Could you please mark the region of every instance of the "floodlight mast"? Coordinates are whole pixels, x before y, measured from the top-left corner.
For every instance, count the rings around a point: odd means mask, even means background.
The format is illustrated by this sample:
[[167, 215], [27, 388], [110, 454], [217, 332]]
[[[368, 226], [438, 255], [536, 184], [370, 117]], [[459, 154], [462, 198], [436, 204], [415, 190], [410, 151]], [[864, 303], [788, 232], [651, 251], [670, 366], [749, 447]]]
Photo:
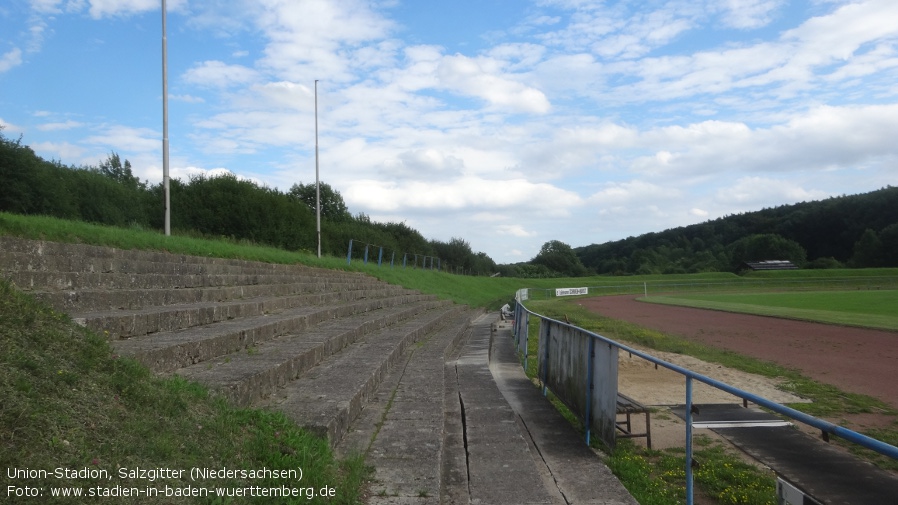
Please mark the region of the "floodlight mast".
[[317, 257], [321, 258], [321, 212], [320, 191], [319, 168], [319, 157], [318, 134], [318, 95], [317, 88], [318, 80], [314, 80], [315, 98], [315, 161], [316, 183], [316, 212], [317, 234]]
[[171, 231], [170, 220], [170, 188], [169, 165], [168, 113], [167, 80], [167, 47], [166, 24], [166, 0], [162, 0], [162, 90], [163, 112], [163, 137], [162, 141], [163, 157], [163, 179], [164, 201], [164, 232], [165, 236], [169, 236]]

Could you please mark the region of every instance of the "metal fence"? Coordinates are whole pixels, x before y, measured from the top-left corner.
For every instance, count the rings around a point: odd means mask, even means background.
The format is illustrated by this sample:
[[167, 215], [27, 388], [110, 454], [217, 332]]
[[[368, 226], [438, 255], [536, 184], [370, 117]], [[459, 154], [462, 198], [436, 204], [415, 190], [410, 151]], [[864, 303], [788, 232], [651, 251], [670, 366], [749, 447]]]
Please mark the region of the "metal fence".
[[[536, 358], [538, 374], [544, 388], [544, 394], [548, 390], [561, 400], [583, 424], [586, 430], [586, 443], [590, 442], [591, 433], [596, 433], [608, 446], [613, 447], [616, 434], [613, 417], [608, 430], [609, 405], [616, 403], [617, 391], [617, 352], [623, 351], [675, 372], [683, 376], [685, 382], [686, 482], [687, 505], [693, 505], [693, 413], [693, 383], [697, 381], [726, 392], [791, 419], [821, 430], [825, 437], [833, 435], [898, 461], [898, 448], [870, 437], [812, 416], [660, 359], [597, 334], [561, 321], [554, 320], [531, 311], [522, 304], [531, 296], [528, 290], [519, 290], [516, 296], [514, 327], [515, 346], [522, 353], [525, 369], [530, 359]], [[530, 316], [540, 318], [537, 356], [528, 356]], [[604, 356], [596, 359], [596, 349]]]
[[[442, 261], [438, 257], [405, 252], [401, 253], [401, 258], [397, 258], [397, 251], [387, 251], [389, 257], [387, 258], [390, 268], [397, 266], [397, 261], [402, 268], [407, 268], [405, 267], [437, 270], [441, 270]], [[360, 255], [356, 258], [361, 260], [366, 265], [374, 261], [376, 256], [377, 267], [383, 266], [385, 261], [384, 254], [384, 247], [372, 244], [355, 241], [351, 238], [349, 242], [347, 256], [347, 264], [351, 264], [355, 253]]]

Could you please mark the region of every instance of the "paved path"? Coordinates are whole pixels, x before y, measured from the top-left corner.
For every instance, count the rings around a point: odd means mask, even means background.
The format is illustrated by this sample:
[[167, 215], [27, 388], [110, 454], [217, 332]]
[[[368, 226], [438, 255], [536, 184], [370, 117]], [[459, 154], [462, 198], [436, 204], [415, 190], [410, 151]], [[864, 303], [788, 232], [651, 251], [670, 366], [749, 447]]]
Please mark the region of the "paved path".
[[437, 335], [407, 352], [405, 364], [395, 368], [338, 449], [341, 453], [367, 452], [369, 463], [376, 467], [369, 503], [378, 505], [437, 504], [521, 505], [526, 504], [580, 504], [633, 505], [637, 504], [610, 471], [524, 375], [513, 350], [510, 326], [498, 321], [496, 313], [476, 319], [465, 342], [457, 349], [452, 341]]
[[636, 505], [637, 503], [610, 470], [585, 443], [583, 439], [544, 397], [526, 376], [517, 358], [512, 342], [511, 329], [509, 324], [507, 328], [500, 326], [493, 340], [491, 357], [489, 365], [497, 385], [510, 405], [518, 414], [522, 425], [538, 453], [537, 465], [543, 464], [553, 480], [549, 483], [565, 500], [560, 503], [607, 505]]

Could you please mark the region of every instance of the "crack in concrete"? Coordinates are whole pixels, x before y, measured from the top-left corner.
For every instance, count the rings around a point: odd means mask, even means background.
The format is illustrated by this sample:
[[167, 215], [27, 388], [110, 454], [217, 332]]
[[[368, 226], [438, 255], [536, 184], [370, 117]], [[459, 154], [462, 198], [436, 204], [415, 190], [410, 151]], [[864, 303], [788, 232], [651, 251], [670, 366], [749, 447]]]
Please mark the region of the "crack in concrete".
[[546, 460], [529, 427], [521, 415], [516, 413], [516, 417], [520, 423], [530, 440], [532, 445], [553, 481], [558, 492], [560, 494], [566, 505], [570, 505], [573, 503], [566, 495], [547, 460]]
[[[460, 389], [458, 395], [460, 406], [462, 429], [462, 437], [465, 454], [466, 478], [469, 496], [471, 493], [471, 480], [470, 457], [468, 442], [467, 422], [464, 402]], [[456, 383], [458, 384], [458, 365], [455, 366], [456, 376]]]

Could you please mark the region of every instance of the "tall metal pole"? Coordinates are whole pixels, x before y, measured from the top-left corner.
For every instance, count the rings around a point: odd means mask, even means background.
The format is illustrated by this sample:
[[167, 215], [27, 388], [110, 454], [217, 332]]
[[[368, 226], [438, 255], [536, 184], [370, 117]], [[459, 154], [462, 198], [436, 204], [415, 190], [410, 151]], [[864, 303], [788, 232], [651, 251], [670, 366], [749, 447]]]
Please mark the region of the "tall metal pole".
[[163, 179], [164, 201], [164, 232], [165, 236], [169, 236], [171, 231], [170, 220], [170, 189], [169, 166], [168, 112], [167, 83], [167, 47], [166, 24], [166, 0], [162, 0], [162, 85], [163, 115]]
[[317, 86], [318, 80], [314, 80], [315, 88], [315, 160], [316, 182], [316, 210], [317, 232], [317, 257], [321, 258], [321, 212], [320, 191], [319, 168], [318, 126], [318, 101]]

